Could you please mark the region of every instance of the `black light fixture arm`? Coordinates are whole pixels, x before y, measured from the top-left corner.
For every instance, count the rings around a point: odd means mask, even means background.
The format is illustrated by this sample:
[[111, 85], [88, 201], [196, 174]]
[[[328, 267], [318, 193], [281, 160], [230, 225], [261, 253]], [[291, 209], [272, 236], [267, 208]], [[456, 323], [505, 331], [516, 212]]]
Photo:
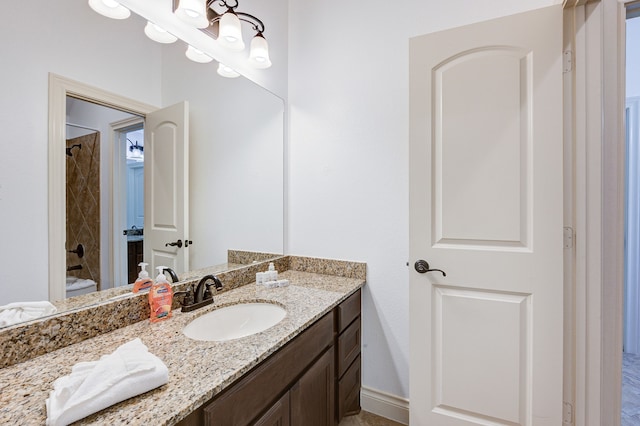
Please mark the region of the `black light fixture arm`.
[[[235, 5], [231, 5], [228, 0], [207, 0], [207, 9], [209, 9], [214, 3], [218, 2], [219, 5], [227, 8], [227, 12], [231, 12], [235, 14], [242, 21], [249, 23], [256, 32], [261, 36], [265, 30], [265, 26], [263, 22], [258, 18], [250, 14], [242, 12], [235, 12], [239, 4], [239, 0], [235, 0]], [[223, 14], [217, 15], [210, 19], [210, 23], [218, 22], [221, 18]]]
[[265, 27], [262, 21], [258, 18], [252, 15], [241, 12], [235, 12], [239, 19], [243, 21], [251, 24], [254, 31], [256, 31], [260, 36], [265, 31]]
[[133, 151], [137, 149], [138, 150], [141, 152], [145, 151], [144, 150], [144, 146], [138, 144], [137, 140], [135, 143], [135, 145], [128, 137], [127, 140], [131, 145], [130, 147], [129, 145], [129, 151], [133, 152]]

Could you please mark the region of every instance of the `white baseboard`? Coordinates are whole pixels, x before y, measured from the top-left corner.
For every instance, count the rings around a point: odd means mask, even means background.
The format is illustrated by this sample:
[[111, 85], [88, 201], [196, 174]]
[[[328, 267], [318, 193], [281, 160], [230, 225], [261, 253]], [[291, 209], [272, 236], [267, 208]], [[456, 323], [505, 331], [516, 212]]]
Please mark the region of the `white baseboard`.
[[361, 390], [361, 406], [363, 410], [406, 425], [409, 425], [409, 400], [377, 390], [363, 386]]

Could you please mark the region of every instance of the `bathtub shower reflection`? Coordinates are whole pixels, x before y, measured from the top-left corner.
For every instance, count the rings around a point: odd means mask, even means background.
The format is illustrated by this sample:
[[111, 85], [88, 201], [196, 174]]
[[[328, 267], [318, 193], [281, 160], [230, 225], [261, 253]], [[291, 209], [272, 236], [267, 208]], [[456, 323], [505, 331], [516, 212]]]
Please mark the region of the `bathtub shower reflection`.
[[90, 279], [85, 279], [71, 276], [67, 276], [66, 281], [66, 297], [68, 298], [81, 295], [90, 293], [96, 291], [97, 287], [96, 282]]

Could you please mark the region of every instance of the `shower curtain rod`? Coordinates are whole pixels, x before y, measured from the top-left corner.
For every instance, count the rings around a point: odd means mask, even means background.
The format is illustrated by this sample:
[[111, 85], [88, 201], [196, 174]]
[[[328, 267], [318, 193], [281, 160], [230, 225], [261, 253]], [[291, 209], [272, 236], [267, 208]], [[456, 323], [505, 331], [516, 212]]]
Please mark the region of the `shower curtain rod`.
[[81, 125], [70, 123], [67, 122], [66, 125], [69, 126], [91, 130], [96, 132], [100, 132], [100, 130], [98, 129], [93, 128]]

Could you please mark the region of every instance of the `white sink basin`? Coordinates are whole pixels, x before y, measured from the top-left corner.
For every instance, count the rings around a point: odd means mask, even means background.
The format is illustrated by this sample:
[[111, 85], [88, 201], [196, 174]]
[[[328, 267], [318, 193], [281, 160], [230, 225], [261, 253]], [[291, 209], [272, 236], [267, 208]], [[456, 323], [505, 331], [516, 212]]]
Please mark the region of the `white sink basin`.
[[226, 341], [251, 335], [265, 330], [279, 323], [286, 315], [286, 310], [277, 305], [268, 303], [244, 303], [220, 308], [194, 319], [183, 329], [183, 333], [191, 339], [205, 341]]

